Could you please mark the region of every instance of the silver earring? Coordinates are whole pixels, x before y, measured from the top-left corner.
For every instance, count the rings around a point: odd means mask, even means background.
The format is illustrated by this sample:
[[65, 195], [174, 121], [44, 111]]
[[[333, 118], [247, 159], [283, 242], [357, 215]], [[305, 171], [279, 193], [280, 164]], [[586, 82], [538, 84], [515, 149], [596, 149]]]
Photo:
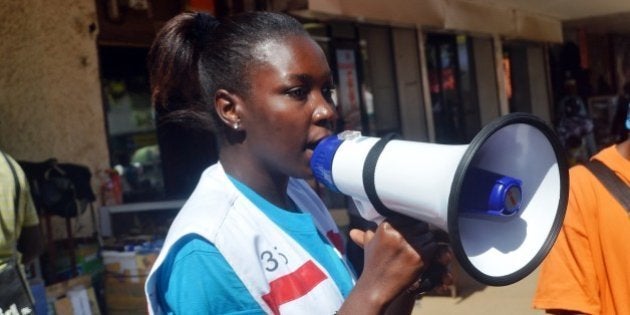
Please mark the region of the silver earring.
[[239, 125], [238, 122], [235, 122], [233, 128], [234, 126], [234, 130], [238, 130], [239, 129]]

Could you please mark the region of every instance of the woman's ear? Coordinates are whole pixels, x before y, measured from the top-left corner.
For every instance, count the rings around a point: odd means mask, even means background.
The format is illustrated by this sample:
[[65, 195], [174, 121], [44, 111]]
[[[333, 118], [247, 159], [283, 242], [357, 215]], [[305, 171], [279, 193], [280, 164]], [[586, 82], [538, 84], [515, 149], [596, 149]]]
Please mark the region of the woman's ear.
[[235, 94], [231, 93], [224, 89], [219, 89], [215, 94], [214, 103], [216, 111], [219, 117], [228, 128], [233, 129], [239, 129], [241, 119], [240, 118], [240, 109], [241, 99]]

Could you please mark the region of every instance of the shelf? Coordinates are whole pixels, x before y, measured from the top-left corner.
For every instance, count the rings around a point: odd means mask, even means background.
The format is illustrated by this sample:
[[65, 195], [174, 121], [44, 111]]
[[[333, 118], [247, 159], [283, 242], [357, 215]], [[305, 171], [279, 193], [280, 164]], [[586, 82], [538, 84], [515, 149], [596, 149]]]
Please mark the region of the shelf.
[[105, 206], [100, 207], [99, 212], [100, 230], [99, 232], [101, 236], [108, 237], [112, 236], [112, 224], [111, 216], [112, 214], [129, 213], [137, 212], [158, 211], [180, 209], [184, 204], [186, 200], [169, 200], [167, 201], [146, 202], [122, 204], [121, 205]]
[[147, 202], [133, 203], [123, 204], [119, 205], [107, 206], [102, 206], [100, 211], [106, 211], [110, 213], [110, 214], [119, 213], [135, 212], [148, 211], [165, 210], [181, 208], [186, 200], [170, 200], [168, 201]]

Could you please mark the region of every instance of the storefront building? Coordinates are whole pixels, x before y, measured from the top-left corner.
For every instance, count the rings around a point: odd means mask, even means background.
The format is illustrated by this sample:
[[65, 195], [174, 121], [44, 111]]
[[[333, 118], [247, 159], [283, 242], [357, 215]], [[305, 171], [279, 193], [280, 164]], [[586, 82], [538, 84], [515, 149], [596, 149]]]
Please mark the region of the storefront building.
[[[544, 55], [547, 42], [561, 42], [560, 23], [552, 20], [494, 8], [463, 3], [438, 1], [412, 5], [407, 0], [384, 5], [379, 2], [355, 2], [324, 3], [316, 1], [284, 3], [280, 1], [263, 3], [251, 1], [235, 2], [214, 2], [208, 9], [197, 3], [189, 2], [188, 7], [193, 10], [206, 9], [217, 15], [260, 9], [288, 12], [300, 19], [327, 55], [334, 73], [337, 86], [337, 103], [340, 116], [338, 128], [360, 130], [365, 134], [380, 136], [394, 132], [409, 140], [428, 141], [456, 144], [468, 143], [484, 124], [498, 116], [513, 111], [534, 112], [549, 121], [548, 82]], [[197, 174], [210, 161], [216, 160], [216, 151], [212, 141], [198, 142], [192, 145], [182, 146], [180, 135], [177, 147], [161, 145], [164, 190], [167, 198], [178, 198], [186, 195], [196, 180], [182, 181], [181, 174]], [[120, 44], [120, 36], [115, 36], [113, 26], [109, 32], [105, 25], [115, 24], [106, 13], [101, 24], [100, 49], [102, 73], [117, 66], [103, 63], [107, 59], [119, 63], [128, 55], [135, 55], [135, 61], [120, 68], [127, 71], [135, 65], [143, 65], [141, 47], [130, 48]], [[109, 127], [110, 157], [114, 165], [122, 163], [116, 151], [125, 156], [127, 148], [123, 145], [137, 140], [120, 140]], [[505, 94], [504, 57], [504, 49], [514, 51], [508, 60], [517, 65], [511, 72], [514, 77], [511, 85], [514, 96]], [[108, 73], [103, 76], [106, 98], [111, 101], [111, 78], [121, 74]], [[487, 23], [470, 22], [483, 13], [490, 16]], [[180, 159], [181, 155], [207, 158], [193, 161]], [[209, 148], [203, 152], [181, 153], [199, 147]], [[513, 40], [504, 44], [501, 39], [508, 36]], [[527, 27], [548, 31], [535, 33]], [[158, 135], [159, 140], [168, 142], [167, 138]], [[503, 33], [489, 33], [499, 28]], [[108, 118], [109, 126], [113, 126], [114, 120]], [[531, 100], [532, 95], [538, 97], [535, 103]], [[118, 138], [118, 147], [111, 139]], [[530, 108], [533, 102], [539, 107]], [[139, 38], [126, 39], [137, 42]]]
[[[564, 41], [561, 20], [504, 6], [466, 0], [386, 1], [340, 0], [266, 1], [209, 1], [94, 0], [60, 1], [30, 2], [9, 2], [0, 9], [2, 45], [0, 63], [0, 147], [21, 160], [40, 161], [50, 158], [85, 165], [95, 174], [93, 189], [99, 191], [98, 171], [115, 167], [135, 176], [128, 179], [124, 204], [184, 199], [195, 183], [200, 170], [217, 159], [217, 151], [211, 134], [184, 138], [176, 128], [156, 127], [154, 113], [150, 105], [145, 56], [156, 31], [173, 15], [187, 9], [207, 10], [219, 15], [252, 10], [269, 10], [286, 12], [297, 17], [326, 52], [335, 75], [341, 129], [359, 129], [366, 134], [380, 136], [394, 131], [409, 140], [456, 144], [468, 143], [483, 126], [496, 117], [515, 111], [530, 112], [549, 122], [553, 119], [551, 80], [548, 57], [550, 48]], [[142, 165], [142, 172], [133, 174], [137, 165]]]
[[[522, 2], [515, 0], [291, 0], [54, 0], [46, 1], [4, 1], [0, 11], [0, 149], [21, 161], [39, 162], [50, 158], [87, 167], [92, 172], [91, 187], [96, 194], [95, 212], [86, 211], [68, 220], [42, 213], [42, 225], [46, 227], [46, 259], [41, 259], [46, 286], [80, 275], [90, 277], [84, 258], [89, 256], [102, 267], [96, 253], [105, 248], [103, 241], [124, 234], [154, 239], [165, 233], [169, 224], [198, 180], [200, 172], [219, 157], [213, 133], [197, 133], [180, 126], [158, 125], [159, 116], [151, 106], [145, 56], [158, 29], [173, 16], [185, 10], [208, 11], [218, 16], [253, 10], [268, 10], [288, 13], [300, 20], [328, 57], [337, 87], [335, 95], [339, 116], [338, 129], [353, 129], [374, 137], [395, 133], [408, 140], [449, 144], [468, 144], [482, 127], [497, 117], [513, 112], [530, 112], [552, 125], [557, 118], [556, 104], [563, 95], [562, 86], [567, 79], [578, 80], [579, 90], [595, 118], [596, 134], [604, 142], [617, 95], [630, 78], [630, 24], [629, 14], [609, 15], [616, 10], [630, 13], [630, 1], [603, 0], [592, 5], [593, 14], [603, 16], [580, 19], [573, 13], [571, 22], [511, 6]], [[127, 285], [137, 294], [129, 300], [140, 313], [146, 311], [142, 277]], [[110, 199], [107, 183], [113, 170], [122, 177], [122, 200]], [[106, 284], [107, 307], [120, 306], [115, 298], [129, 298], [127, 291]], [[344, 196], [320, 190], [323, 200], [333, 209], [346, 207]], [[567, 12], [573, 12], [573, 0], [562, 0]], [[584, 8], [586, 0], [577, 2]]]

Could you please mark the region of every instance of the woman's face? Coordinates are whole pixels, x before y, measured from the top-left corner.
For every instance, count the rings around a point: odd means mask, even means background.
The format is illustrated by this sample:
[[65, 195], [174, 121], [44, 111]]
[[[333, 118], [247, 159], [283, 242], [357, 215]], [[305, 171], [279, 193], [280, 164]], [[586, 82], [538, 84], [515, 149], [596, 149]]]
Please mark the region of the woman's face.
[[243, 144], [251, 162], [257, 167], [273, 175], [283, 175], [303, 178], [312, 176], [309, 163], [315, 145], [323, 138], [331, 134], [331, 129], [336, 115], [331, 93], [334, 87], [330, 69], [322, 50], [313, 40], [305, 36], [292, 36], [279, 41], [269, 41], [259, 45], [254, 54], [258, 62], [250, 71], [250, 92], [243, 98], [244, 104], [240, 112], [242, 127], [246, 135]]

